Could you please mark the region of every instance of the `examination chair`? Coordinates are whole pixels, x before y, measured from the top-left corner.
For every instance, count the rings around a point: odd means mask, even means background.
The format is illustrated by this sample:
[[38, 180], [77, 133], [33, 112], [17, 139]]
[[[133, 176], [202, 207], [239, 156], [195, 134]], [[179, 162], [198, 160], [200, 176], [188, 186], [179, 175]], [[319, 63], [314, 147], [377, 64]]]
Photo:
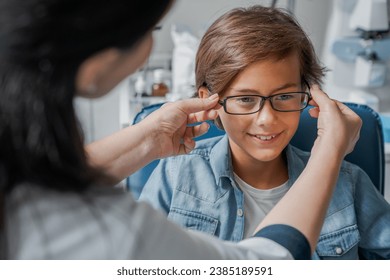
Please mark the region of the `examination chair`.
[[[384, 195], [384, 180], [385, 164], [384, 141], [382, 124], [379, 114], [366, 105], [350, 103], [344, 103], [360, 116], [363, 122], [359, 140], [356, 145], [353, 152], [346, 156], [345, 160], [355, 164], [362, 168], [368, 175], [380, 193]], [[310, 151], [317, 136], [317, 119], [310, 117], [308, 110], [312, 107], [310, 106], [302, 111], [298, 129], [291, 142], [291, 144], [305, 151]], [[127, 178], [127, 189], [132, 192], [134, 197], [138, 199], [143, 187], [159, 161], [155, 160]], [[162, 103], [146, 106], [134, 118], [133, 124], [137, 123], [143, 119], [152, 112], [160, 107]], [[207, 133], [197, 138], [197, 140], [223, 135], [224, 131], [220, 130], [210, 121], [210, 127]]]

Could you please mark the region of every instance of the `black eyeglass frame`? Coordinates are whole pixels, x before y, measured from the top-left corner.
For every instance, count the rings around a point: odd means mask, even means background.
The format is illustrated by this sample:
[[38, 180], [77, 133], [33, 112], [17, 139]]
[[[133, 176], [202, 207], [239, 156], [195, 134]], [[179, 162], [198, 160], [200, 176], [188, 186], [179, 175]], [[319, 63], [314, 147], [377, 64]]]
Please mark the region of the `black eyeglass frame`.
[[[266, 97], [259, 95], [245, 95], [229, 96], [223, 99], [224, 100], [219, 100], [218, 103], [223, 106], [224, 110], [227, 114], [234, 115], [247, 115], [254, 114], [260, 111], [263, 107], [266, 101], [266, 100], [270, 99], [270, 100], [276, 96], [280, 96], [282, 95], [299, 93], [300, 94], [304, 94], [308, 97], [307, 102], [305, 106], [297, 110], [282, 110], [276, 109], [271, 101], [270, 102], [272, 109], [279, 112], [292, 112], [301, 111], [304, 109], [308, 106], [309, 102], [312, 98], [310, 93], [306, 92], [285, 92]], [[234, 113], [228, 112], [226, 104], [228, 99], [236, 98], [238, 97], [260, 97], [262, 101], [260, 103], [259, 109], [256, 111], [248, 113]]]

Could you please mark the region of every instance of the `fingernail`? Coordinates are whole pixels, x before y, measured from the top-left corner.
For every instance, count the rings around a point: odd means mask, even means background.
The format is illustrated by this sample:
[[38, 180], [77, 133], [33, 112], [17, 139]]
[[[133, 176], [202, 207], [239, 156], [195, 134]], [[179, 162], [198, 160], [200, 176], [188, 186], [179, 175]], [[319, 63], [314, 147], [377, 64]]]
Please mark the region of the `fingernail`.
[[216, 93], [208, 97], [209, 100], [213, 101], [219, 98], [218, 93], [217, 95]]

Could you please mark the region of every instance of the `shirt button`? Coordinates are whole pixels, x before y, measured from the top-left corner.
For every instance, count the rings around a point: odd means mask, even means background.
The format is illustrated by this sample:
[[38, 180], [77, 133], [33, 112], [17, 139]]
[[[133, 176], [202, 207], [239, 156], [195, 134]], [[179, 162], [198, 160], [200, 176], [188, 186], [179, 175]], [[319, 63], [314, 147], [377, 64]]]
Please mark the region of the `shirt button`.
[[242, 215], [243, 217], [243, 210], [242, 209], [238, 209], [237, 211], [237, 215], [241, 217]]
[[336, 254], [340, 255], [340, 254], [344, 253], [343, 252], [342, 248], [338, 247], [336, 247]]

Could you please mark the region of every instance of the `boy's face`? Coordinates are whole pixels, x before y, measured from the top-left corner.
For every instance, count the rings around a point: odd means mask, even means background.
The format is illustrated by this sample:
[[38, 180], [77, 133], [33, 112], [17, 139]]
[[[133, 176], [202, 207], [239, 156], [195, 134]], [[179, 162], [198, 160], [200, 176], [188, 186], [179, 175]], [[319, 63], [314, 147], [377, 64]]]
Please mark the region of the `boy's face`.
[[[231, 115], [226, 113], [222, 107], [218, 112], [223, 126], [228, 135], [233, 158], [235, 163], [261, 164], [279, 159], [283, 150], [288, 144], [295, 133], [299, 124], [300, 112], [280, 112], [276, 111], [272, 108], [269, 100], [266, 100], [262, 108], [259, 112], [248, 115]], [[229, 96], [254, 94], [266, 97], [281, 93], [302, 91], [301, 84], [300, 65], [296, 53], [278, 61], [272, 60], [268, 60], [254, 63], [250, 65], [235, 78], [229, 88], [220, 99], [223, 99]]]

